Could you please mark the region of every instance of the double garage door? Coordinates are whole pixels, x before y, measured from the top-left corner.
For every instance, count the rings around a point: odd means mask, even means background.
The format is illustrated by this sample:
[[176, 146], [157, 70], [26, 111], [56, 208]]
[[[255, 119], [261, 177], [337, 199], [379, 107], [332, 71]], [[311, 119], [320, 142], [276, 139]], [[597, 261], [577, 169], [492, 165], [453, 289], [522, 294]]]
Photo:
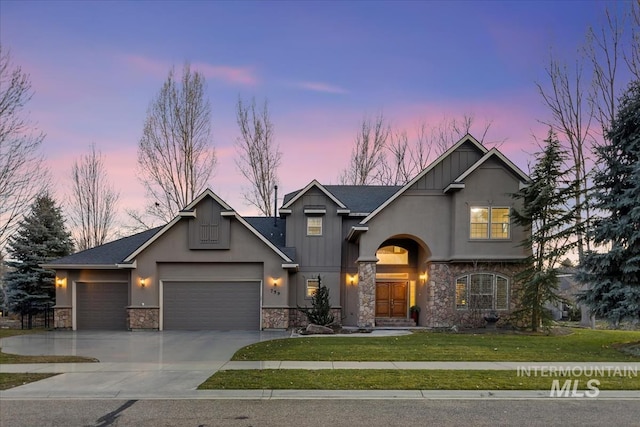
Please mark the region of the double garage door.
[[[163, 286], [163, 330], [260, 330], [260, 281], [226, 282], [192, 282], [164, 281]], [[77, 326], [79, 330], [127, 330], [128, 285], [124, 283], [78, 283], [76, 289], [76, 306]]]
[[260, 330], [260, 282], [256, 281], [222, 282], [190, 282], [164, 281], [162, 302], [163, 330]]

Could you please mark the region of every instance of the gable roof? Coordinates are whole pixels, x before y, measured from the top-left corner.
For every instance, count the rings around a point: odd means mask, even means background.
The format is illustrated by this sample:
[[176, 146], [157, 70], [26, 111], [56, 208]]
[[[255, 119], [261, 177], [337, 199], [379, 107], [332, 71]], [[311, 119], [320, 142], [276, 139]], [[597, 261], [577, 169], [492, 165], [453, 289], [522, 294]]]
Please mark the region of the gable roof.
[[531, 180], [526, 174], [507, 158], [496, 148], [489, 150], [485, 147], [471, 135], [467, 134], [409, 182], [402, 187], [382, 204], [375, 209], [374, 211], [361, 221], [361, 224], [365, 224], [396, 199], [432, 170], [446, 158], [464, 144], [469, 143], [480, 151], [483, 155], [480, 159], [466, 170], [447, 187], [445, 191], [449, 188], [463, 188], [463, 180], [488, 160], [493, 157], [497, 157], [513, 173], [523, 182], [527, 183]]
[[132, 253], [162, 229], [162, 227], [157, 227], [123, 238], [58, 259], [42, 265], [45, 268], [60, 268], [69, 267], [76, 268], [80, 266], [84, 268], [106, 268], [110, 267], [115, 268], [120, 264]]
[[365, 218], [360, 223], [365, 224], [396, 199], [438, 165], [446, 158], [465, 143], [469, 143], [480, 151], [484, 156], [489, 150], [485, 147], [471, 135], [467, 134], [441, 155], [433, 162], [423, 170], [415, 177], [397, 191], [382, 204], [379, 206]]
[[493, 148], [488, 152], [480, 159], [454, 180], [454, 183], [460, 183], [467, 177], [481, 166], [490, 159], [494, 157], [498, 158], [502, 163], [506, 165], [509, 170], [513, 173], [522, 181], [526, 183], [530, 181], [530, 179], [526, 173], [525, 173], [512, 162], [498, 150], [495, 148]]
[[267, 217], [250, 217], [245, 219], [238, 214], [225, 202], [209, 189], [207, 189], [185, 208], [170, 222], [163, 226], [156, 227], [134, 235], [126, 237], [43, 264], [42, 267], [55, 269], [70, 268], [97, 269], [135, 267], [135, 257], [159, 238], [185, 216], [184, 212], [190, 212], [195, 216], [194, 207], [206, 197], [211, 197], [228, 211], [221, 212], [225, 216], [232, 216], [236, 219], [274, 251], [287, 263], [294, 263], [295, 248], [285, 248], [285, 221], [279, 218]]
[[[261, 240], [282, 258], [285, 262], [292, 262], [294, 261], [241, 216], [236, 212], [225, 202], [209, 189], [206, 190], [180, 212], [190, 212], [194, 210], [197, 205], [206, 197], [211, 197], [223, 207], [226, 211], [221, 212], [222, 216], [233, 217]], [[123, 262], [130, 263], [134, 262], [136, 256], [138, 255], [170, 229], [183, 218], [180, 214], [167, 224], [158, 232], [145, 242], [127, 257]]]
[[338, 205], [339, 209], [340, 208], [346, 209], [346, 206], [337, 198], [315, 179], [308, 184], [308, 185], [298, 192], [290, 193], [285, 196], [284, 203], [280, 210], [286, 210], [301, 197], [312, 188], [315, 187], [317, 188]]

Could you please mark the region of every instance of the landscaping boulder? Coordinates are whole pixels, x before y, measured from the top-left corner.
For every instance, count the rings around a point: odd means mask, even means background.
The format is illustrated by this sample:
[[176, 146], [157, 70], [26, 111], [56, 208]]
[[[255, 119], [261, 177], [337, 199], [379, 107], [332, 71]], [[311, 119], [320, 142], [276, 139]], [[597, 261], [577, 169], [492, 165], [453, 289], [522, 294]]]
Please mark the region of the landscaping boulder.
[[306, 333], [309, 334], [334, 334], [335, 332], [333, 329], [328, 327], [314, 324], [309, 324], [306, 328]]

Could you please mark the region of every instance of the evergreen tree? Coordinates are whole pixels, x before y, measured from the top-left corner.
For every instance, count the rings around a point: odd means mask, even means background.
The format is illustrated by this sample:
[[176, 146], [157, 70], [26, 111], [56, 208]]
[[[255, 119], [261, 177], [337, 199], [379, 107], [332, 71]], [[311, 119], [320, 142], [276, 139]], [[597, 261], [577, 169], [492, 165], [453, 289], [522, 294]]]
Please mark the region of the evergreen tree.
[[326, 286], [322, 285], [321, 278], [322, 277], [318, 276], [318, 287], [315, 293], [312, 297], [311, 308], [305, 307], [298, 307], [298, 310], [304, 313], [307, 317], [309, 323], [324, 326], [331, 325], [334, 321], [334, 317], [331, 313], [331, 307], [329, 297], [329, 290]]
[[529, 319], [532, 331], [537, 331], [541, 323], [545, 326], [551, 318], [550, 314], [545, 305], [562, 300], [558, 292], [558, 267], [566, 253], [577, 244], [569, 239], [574, 233], [575, 206], [569, 208], [568, 203], [575, 193], [576, 183], [569, 178], [570, 170], [564, 170], [563, 165], [568, 155], [562, 148], [555, 133], [550, 129], [542, 152], [538, 153], [536, 163], [531, 174], [532, 183], [513, 196], [522, 202], [522, 209], [513, 211], [514, 221], [530, 231], [529, 236], [522, 244], [530, 250], [531, 254], [526, 261], [526, 267], [517, 278], [522, 284], [522, 293], [519, 300], [519, 312]]
[[56, 206], [55, 202], [47, 193], [37, 197], [31, 207], [30, 213], [20, 222], [17, 231], [9, 240], [7, 247], [10, 261], [6, 263], [10, 267], [6, 275], [6, 283], [9, 308], [14, 312], [21, 314], [35, 314], [44, 310], [46, 306], [55, 302], [55, 275], [54, 271], [41, 268], [40, 264], [71, 254], [73, 250], [73, 244], [70, 233], [66, 230], [60, 208]]
[[607, 143], [597, 149], [597, 162], [599, 167], [594, 176], [593, 207], [603, 214], [595, 221], [591, 232], [594, 243], [608, 251], [587, 253], [578, 274], [578, 281], [589, 285], [589, 289], [580, 294], [578, 300], [586, 304], [595, 315], [605, 318], [617, 327], [624, 320], [640, 321], [640, 80], [630, 83], [626, 93], [621, 98], [617, 113], [611, 128], [606, 134]]

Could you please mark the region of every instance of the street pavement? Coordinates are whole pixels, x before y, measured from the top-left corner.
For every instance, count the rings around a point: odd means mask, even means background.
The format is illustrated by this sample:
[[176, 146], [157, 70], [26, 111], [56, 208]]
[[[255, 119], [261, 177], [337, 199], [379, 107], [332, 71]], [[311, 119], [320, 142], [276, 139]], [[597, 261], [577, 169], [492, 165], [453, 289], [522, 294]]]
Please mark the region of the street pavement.
[[[2, 339], [0, 343], [4, 352], [19, 354], [80, 355], [99, 358], [99, 363], [10, 364], [0, 365], [0, 373], [55, 373], [60, 375], [0, 392], [0, 400], [71, 399], [350, 399], [532, 399], [549, 398], [550, 390], [530, 391], [504, 391], [470, 390], [455, 391], [429, 390], [197, 390], [198, 386], [217, 370], [258, 369], [386, 369], [502, 370], [563, 368], [585, 371], [592, 368], [628, 370], [631, 374], [640, 372], [640, 363], [578, 362], [549, 363], [545, 362], [389, 362], [273, 361], [245, 362], [228, 360], [238, 349], [251, 343], [289, 336], [283, 331], [265, 332], [171, 332], [145, 333], [109, 332], [51, 332], [44, 334], [19, 336]], [[598, 399], [627, 399], [640, 400], [640, 391], [600, 391]], [[379, 331], [380, 336], [404, 331]]]

